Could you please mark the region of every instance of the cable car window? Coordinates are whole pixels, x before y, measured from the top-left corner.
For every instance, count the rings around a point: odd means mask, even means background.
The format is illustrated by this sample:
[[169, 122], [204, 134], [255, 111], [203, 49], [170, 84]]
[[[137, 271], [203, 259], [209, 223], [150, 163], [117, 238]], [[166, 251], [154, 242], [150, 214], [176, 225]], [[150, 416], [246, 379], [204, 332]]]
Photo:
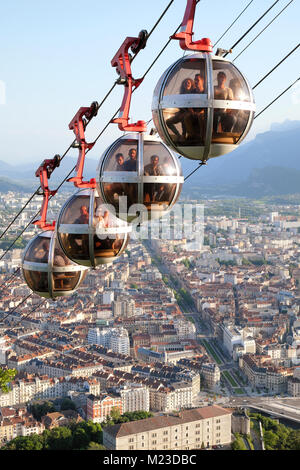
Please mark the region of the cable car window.
[[251, 99], [248, 87], [244, 79], [240, 73], [232, 63], [222, 61], [214, 60], [213, 63], [213, 72], [214, 94], [214, 100], [230, 100], [245, 101], [249, 102]]
[[108, 156], [105, 161], [104, 166], [104, 171], [137, 171], [137, 152], [138, 154], [137, 145], [137, 140], [128, 139], [124, 139], [117, 143], [115, 147], [110, 151]]
[[103, 189], [107, 203], [115, 207], [117, 212], [119, 211], [119, 198], [122, 196], [127, 196], [127, 209], [132, 205], [137, 203], [138, 199], [138, 183], [102, 183]]
[[82, 195], [80, 196], [74, 196], [66, 208], [61, 217], [60, 224], [89, 224], [89, 195]]
[[163, 116], [167, 127], [169, 131], [169, 136], [173, 143], [173, 144], [181, 146], [187, 146], [196, 145], [203, 146], [205, 141], [207, 114], [207, 110], [204, 108], [169, 108], [163, 110]]
[[172, 157], [169, 150], [163, 145], [159, 142], [144, 142], [143, 158], [144, 166], [144, 175], [149, 176], [166, 176], [177, 175], [177, 170], [174, 159]]
[[245, 130], [249, 120], [250, 116], [250, 111], [243, 110], [223, 109], [215, 109], [214, 112], [213, 130], [212, 139], [211, 143], [232, 144], [237, 144]]
[[49, 250], [50, 244], [50, 239], [45, 237], [40, 236], [36, 238], [36, 239], [31, 245], [27, 251], [25, 255], [24, 261], [42, 263], [47, 263], [48, 261]]
[[53, 290], [54, 292], [59, 291], [70, 291], [74, 290], [76, 286], [79, 281], [80, 276], [80, 272], [65, 272], [57, 273], [59, 272], [54, 272], [52, 273], [53, 279]]
[[27, 283], [30, 289], [37, 292], [47, 292], [48, 290], [48, 272], [33, 271], [31, 270], [23, 269], [24, 276]]
[[89, 239], [88, 234], [70, 234], [60, 233], [60, 237], [62, 245], [68, 256], [72, 259], [81, 260], [85, 260], [89, 259]]
[[164, 92], [164, 96], [168, 95], [183, 94], [197, 94], [201, 93], [207, 94], [207, 81], [206, 74], [205, 59], [186, 59], [188, 60], [180, 61], [171, 73], [169, 77], [165, 86]]

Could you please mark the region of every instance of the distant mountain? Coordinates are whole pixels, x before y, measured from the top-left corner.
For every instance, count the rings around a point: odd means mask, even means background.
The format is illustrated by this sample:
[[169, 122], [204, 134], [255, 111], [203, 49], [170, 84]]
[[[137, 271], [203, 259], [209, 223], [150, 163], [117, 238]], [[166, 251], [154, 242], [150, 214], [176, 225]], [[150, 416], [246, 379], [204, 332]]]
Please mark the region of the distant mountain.
[[[273, 123], [269, 132], [258, 134], [252, 141], [245, 143], [229, 154], [209, 160], [207, 164], [189, 178], [185, 184], [183, 190], [185, 194], [224, 194], [249, 196], [253, 195], [261, 196], [265, 194], [275, 194], [300, 193], [300, 121], [291, 121], [287, 120], [282, 123]], [[0, 180], [0, 192], [6, 191], [8, 184], [26, 185], [31, 184], [32, 188], [39, 184], [38, 179], [34, 177], [34, 171], [39, 165], [35, 163], [29, 163], [13, 166], [0, 160], [0, 177], [10, 178], [10, 183], [6, 179], [6, 184]], [[55, 187], [56, 183], [62, 180], [76, 164], [78, 158], [68, 155], [52, 175], [52, 186]], [[98, 160], [87, 157], [85, 166], [84, 177], [88, 178], [95, 177]], [[197, 166], [197, 162], [182, 157], [180, 160], [184, 175], [188, 175]], [[62, 187], [67, 190], [68, 185]]]
[[[282, 185], [290, 186], [291, 192], [300, 192], [300, 178], [296, 181], [297, 172], [293, 171], [286, 172], [283, 170], [295, 170], [300, 171], [300, 121], [290, 121], [287, 123], [283, 123], [282, 126], [276, 125], [276, 130], [271, 130], [262, 134], [258, 134], [255, 139], [239, 147], [229, 154], [209, 160], [206, 166], [204, 166], [191, 177], [185, 184], [185, 192], [196, 185], [202, 193], [208, 187], [212, 186], [219, 191], [229, 185], [228, 191], [236, 190], [242, 184], [241, 191], [248, 194], [247, 189], [249, 185], [252, 187], [256, 178], [260, 177], [260, 185], [267, 184], [271, 193], [271, 186], [278, 190], [282, 190], [286, 193]], [[184, 174], [187, 174], [196, 167], [197, 162], [187, 160], [182, 158], [181, 160]], [[284, 182], [276, 180], [270, 182], [270, 175], [276, 176], [281, 170], [281, 178], [289, 179]], [[290, 177], [295, 183], [289, 184]], [[269, 174], [267, 173], [273, 168]], [[282, 168], [279, 172], [278, 168]]]
[[36, 190], [37, 186], [34, 187], [33, 186], [30, 182], [26, 181], [26, 183], [21, 182], [19, 181], [11, 180], [7, 178], [0, 177], [0, 192], [4, 193], [7, 192], [11, 191], [16, 192], [28, 192], [33, 191], [33, 188]]

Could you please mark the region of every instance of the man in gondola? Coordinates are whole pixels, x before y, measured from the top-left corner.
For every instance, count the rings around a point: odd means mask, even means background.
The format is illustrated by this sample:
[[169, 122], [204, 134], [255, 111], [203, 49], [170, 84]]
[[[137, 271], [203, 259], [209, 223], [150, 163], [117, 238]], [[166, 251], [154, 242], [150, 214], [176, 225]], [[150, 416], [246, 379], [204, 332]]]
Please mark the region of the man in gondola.
[[[214, 114], [214, 122], [213, 127], [214, 133], [217, 133], [219, 124], [221, 124], [221, 128], [223, 132], [232, 132], [234, 126], [236, 122], [236, 118], [231, 112], [231, 110], [226, 109], [216, 108]], [[233, 90], [230, 87], [226, 87], [226, 83], [227, 77], [225, 71], [220, 71], [217, 75], [217, 86], [214, 86], [214, 100], [234, 100]]]

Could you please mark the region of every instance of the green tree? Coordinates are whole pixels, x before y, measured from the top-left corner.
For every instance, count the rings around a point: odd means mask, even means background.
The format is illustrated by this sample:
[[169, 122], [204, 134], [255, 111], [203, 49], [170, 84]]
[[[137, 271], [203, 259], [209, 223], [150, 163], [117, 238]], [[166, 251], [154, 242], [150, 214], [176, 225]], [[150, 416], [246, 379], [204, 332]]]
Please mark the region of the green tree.
[[1, 449], [5, 450], [42, 450], [44, 446], [44, 441], [42, 436], [40, 435], [34, 434], [30, 436], [21, 436], [16, 438], [9, 442], [6, 446]]
[[17, 372], [15, 369], [6, 369], [0, 368], [0, 391], [7, 393], [9, 392], [9, 388], [8, 385], [11, 380], [13, 380]]
[[47, 413], [51, 413], [55, 411], [55, 408], [53, 402], [49, 401], [45, 401], [44, 403], [40, 404], [39, 403], [31, 405], [30, 409], [35, 419], [37, 419], [39, 422], [41, 419], [43, 415], [44, 417]]
[[69, 398], [64, 398], [62, 401], [60, 406], [61, 410], [76, 410], [76, 406], [74, 402]]
[[110, 415], [111, 419], [115, 422], [116, 422], [120, 419], [121, 415], [120, 411], [117, 407], [113, 407], [111, 410]]
[[88, 445], [90, 441], [90, 437], [83, 428], [84, 427], [78, 427], [73, 434], [73, 446], [72, 444], [73, 449], [85, 449]]
[[90, 442], [87, 448], [87, 450], [106, 450], [106, 448], [102, 445], [92, 441], [93, 442]]
[[47, 440], [47, 447], [51, 450], [71, 450], [73, 446], [73, 442], [72, 431], [68, 427], [64, 426], [56, 428], [55, 428], [50, 431], [50, 434]]

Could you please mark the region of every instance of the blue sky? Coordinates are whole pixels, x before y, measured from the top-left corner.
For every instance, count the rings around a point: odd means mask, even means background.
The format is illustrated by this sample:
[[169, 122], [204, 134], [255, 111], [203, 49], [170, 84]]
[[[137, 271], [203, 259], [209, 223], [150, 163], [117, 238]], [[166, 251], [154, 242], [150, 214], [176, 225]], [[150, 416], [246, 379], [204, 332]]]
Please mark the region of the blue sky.
[[[88, 106], [94, 99], [100, 102], [117, 77], [116, 71], [111, 66], [110, 61], [126, 36], [136, 36], [142, 28], [150, 30], [170, 0], [140, 1], [136, 0], [107, 2], [100, 0], [54, 0], [50, 2], [33, 0], [17, 0], [1, 4], [0, 39], [0, 81], [5, 84], [6, 104], [0, 104], [0, 123], [1, 133], [0, 160], [13, 164], [38, 161], [64, 151], [73, 139], [73, 134], [67, 127], [79, 106]], [[295, 0], [287, 9], [270, 27], [235, 63], [253, 85], [299, 42], [299, 27], [300, 9], [299, 0]], [[194, 30], [196, 39], [208, 36], [214, 43], [250, 0], [201, 0], [197, 8]], [[138, 90], [134, 93], [130, 115], [132, 120], [151, 119], [151, 103], [154, 86], [165, 69], [183, 54], [177, 41], [173, 40]], [[186, 3], [182, 0], [175, 0], [163, 20], [150, 38], [146, 49], [139, 54], [133, 64], [133, 76], [139, 78], [182, 20]], [[254, 91], [258, 111], [299, 76], [299, 62], [299, 50]], [[256, 120], [248, 140], [258, 133], [268, 130], [272, 122], [281, 122], [287, 119], [300, 120], [300, 87], [290, 91], [266, 112]], [[226, 49], [230, 47], [271, 4], [274, 0], [254, 0], [248, 10], [218, 45]], [[92, 141], [119, 107], [123, 94], [123, 86], [115, 89], [87, 130], [87, 140]], [[118, 126], [112, 124], [91, 152], [90, 157], [99, 158], [107, 146], [121, 135]], [[280, 0], [276, 6], [233, 52], [232, 59], [290, 0]]]

